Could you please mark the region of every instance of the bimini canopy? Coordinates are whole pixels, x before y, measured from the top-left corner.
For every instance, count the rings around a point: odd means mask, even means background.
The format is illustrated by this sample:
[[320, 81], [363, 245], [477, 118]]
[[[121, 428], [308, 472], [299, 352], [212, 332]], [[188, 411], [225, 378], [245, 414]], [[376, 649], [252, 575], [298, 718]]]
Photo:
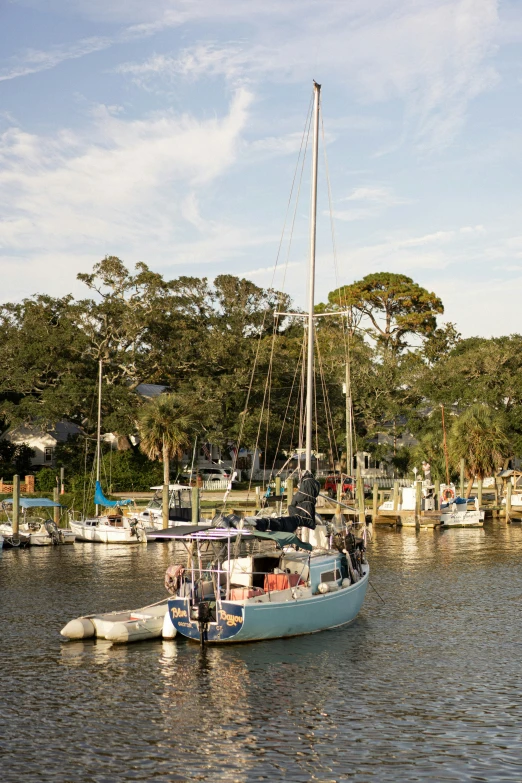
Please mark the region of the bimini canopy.
[[100, 482], [96, 481], [94, 501], [96, 505], [100, 505], [106, 507], [112, 507], [128, 505], [134, 502], [130, 499], [113, 501], [106, 498], [103, 493]]
[[[19, 501], [19, 507], [26, 509], [38, 507], [61, 507], [61, 504], [52, 500], [45, 498], [28, 498], [22, 497]], [[5, 504], [12, 505], [13, 503], [13, 498], [8, 498], [3, 501]]]

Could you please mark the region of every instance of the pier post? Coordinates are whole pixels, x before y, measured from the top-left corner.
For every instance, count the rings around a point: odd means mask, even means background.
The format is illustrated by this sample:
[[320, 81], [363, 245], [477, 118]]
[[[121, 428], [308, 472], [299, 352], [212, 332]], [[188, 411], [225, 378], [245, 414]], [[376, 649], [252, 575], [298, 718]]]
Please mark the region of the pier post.
[[357, 482], [356, 486], [358, 498], [359, 522], [360, 524], [365, 525], [365, 513], [364, 490], [364, 484], [361, 475], [361, 469], [358, 463], [357, 470]]
[[511, 516], [511, 504], [512, 488], [512, 484], [510, 479], [508, 479], [506, 485], [506, 521], [510, 524]]
[[378, 512], [378, 499], [379, 493], [378, 488], [378, 484], [376, 481], [373, 485], [373, 497], [372, 518], [374, 521], [377, 516]]
[[290, 506], [292, 502], [293, 498], [294, 490], [294, 483], [293, 478], [287, 478], [286, 483], [287, 505]]
[[13, 539], [17, 539], [19, 535], [19, 527], [20, 505], [20, 478], [18, 474], [13, 477], [13, 504], [12, 521]]
[[459, 493], [461, 497], [464, 497], [465, 490], [464, 487], [465, 466], [465, 462], [464, 458], [461, 458], [460, 463], [460, 488]]
[[163, 484], [162, 491], [162, 525], [163, 529], [168, 528], [169, 520], [169, 484]]
[[[61, 511], [60, 507], [53, 507], [53, 520], [57, 527], [61, 526], [60, 525], [60, 511]], [[53, 491], [53, 498], [54, 502], [59, 503], [59, 490], [56, 486]]]
[[342, 498], [342, 494], [343, 480], [342, 475], [341, 475], [339, 483], [337, 483], [336, 488], [336, 495], [337, 501], [341, 502]]
[[422, 483], [420, 480], [416, 480], [415, 485], [415, 523], [416, 527], [420, 526], [421, 505], [422, 491]]
[[256, 513], [261, 507], [260, 492], [260, 488], [261, 487], [257, 486], [255, 487], [256, 501], [255, 500], [256, 507]]
[[434, 507], [437, 512], [440, 508], [440, 482], [441, 481], [437, 480], [434, 483]]
[[196, 525], [199, 524], [200, 510], [200, 494], [199, 487], [195, 486], [192, 489], [191, 497], [192, 513], [192, 524]]
[[64, 480], [65, 468], [61, 466], [60, 471], [60, 494], [64, 494], [65, 492], [65, 478]]
[[482, 500], [483, 484], [482, 479], [478, 478], [478, 487], [477, 492], [479, 510], [482, 506]]
[[281, 477], [276, 475], [275, 480], [275, 494], [277, 498], [281, 498]]
[[396, 512], [398, 511], [399, 486], [398, 481], [394, 481], [393, 488], [393, 511]]

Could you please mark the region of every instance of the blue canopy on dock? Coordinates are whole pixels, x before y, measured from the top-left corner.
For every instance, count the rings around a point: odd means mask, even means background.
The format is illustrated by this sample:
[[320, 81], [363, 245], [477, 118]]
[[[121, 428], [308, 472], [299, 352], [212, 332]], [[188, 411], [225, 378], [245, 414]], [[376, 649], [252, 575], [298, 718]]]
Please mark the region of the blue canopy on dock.
[[[61, 507], [61, 504], [52, 500], [45, 498], [26, 498], [24, 497], [19, 499], [19, 506], [25, 509], [39, 507]], [[6, 504], [13, 505], [13, 498], [9, 498], [3, 501]]]
[[128, 505], [132, 503], [132, 499], [119, 500], [113, 501], [106, 498], [103, 493], [100, 482], [96, 481], [94, 501], [96, 505], [100, 505], [106, 507], [112, 507]]

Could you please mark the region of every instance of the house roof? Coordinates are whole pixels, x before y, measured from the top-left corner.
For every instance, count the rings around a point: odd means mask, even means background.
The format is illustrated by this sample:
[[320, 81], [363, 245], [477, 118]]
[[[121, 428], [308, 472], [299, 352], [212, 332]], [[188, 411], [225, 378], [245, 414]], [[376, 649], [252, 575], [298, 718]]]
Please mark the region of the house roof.
[[166, 391], [167, 387], [166, 385], [150, 384], [146, 383], [142, 383], [136, 387], [136, 391], [142, 396], [148, 398], [154, 398], [159, 396]]
[[41, 425], [21, 424], [11, 428], [0, 437], [9, 440], [12, 442], [24, 442], [28, 440], [40, 439], [49, 436], [57, 442], [65, 442], [69, 437], [81, 433], [81, 428], [77, 425], [68, 421], [59, 421], [52, 427], [46, 427]]

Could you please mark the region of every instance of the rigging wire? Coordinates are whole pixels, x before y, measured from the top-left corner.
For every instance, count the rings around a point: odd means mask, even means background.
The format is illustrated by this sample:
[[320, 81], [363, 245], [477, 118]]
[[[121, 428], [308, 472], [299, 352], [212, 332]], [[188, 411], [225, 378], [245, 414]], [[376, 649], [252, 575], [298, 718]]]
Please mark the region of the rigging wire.
[[[311, 123], [313, 103], [313, 96], [311, 96], [302, 136], [300, 147], [288, 200], [284, 222], [272, 275], [271, 287], [273, 287], [285, 233], [297, 176], [301, 157], [303, 157], [303, 162], [299, 184], [299, 193], [301, 185], [305, 157]], [[269, 310], [268, 307], [263, 315], [261, 327], [246, 399], [244, 409], [241, 415], [241, 421], [237, 441], [237, 448], [232, 463], [232, 471], [235, 470], [242, 440], [254, 378], [259, 356], [266, 319]], [[254, 460], [252, 460], [252, 467], [250, 475], [247, 499], [250, 493], [253, 475]], [[259, 436], [257, 437], [254, 458], [257, 451]], [[278, 301], [282, 302], [282, 292], [279, 293]], [[295, 220], [295, 210], [292, 228], [292, 234]], [[303, 146], [306, 137], [306, 143], [303, 155]], [[277, 325], [277, 321], [273, 328], [275, 333]], [[226, 509], [226, 499], [222, 508]]]
[[[346, 391], [347, 402], [346, 409], [352, 424], [352, 430], [349, 434], [349, 438], [353, 437], [356, 453], [357, 451], [357, 437], [353, 424], [354, 420], [353, 409], [353, 399], [350, 393], [351, 371], [351, 340], [355, 328], [354, 326], [353, 307], [348, 305], [346, 296], [343, 296], [340, 281], [337, 247], [333, 214], [331, 182], [329, 171], [328, 159], [325, 138], [323, 117], [321, 113], [321, 128], [323, 143], [323, 152], [324, 156], [331, 230], [335, 281], [336, 279], [336, 287], [339, 292], [339, 307], [344, 314], [341, 317], [347, 378]], [[348, 474], [352, 469], [352, 465], [348, 465], [349, 458], [347, 442], [346, 464]]]

